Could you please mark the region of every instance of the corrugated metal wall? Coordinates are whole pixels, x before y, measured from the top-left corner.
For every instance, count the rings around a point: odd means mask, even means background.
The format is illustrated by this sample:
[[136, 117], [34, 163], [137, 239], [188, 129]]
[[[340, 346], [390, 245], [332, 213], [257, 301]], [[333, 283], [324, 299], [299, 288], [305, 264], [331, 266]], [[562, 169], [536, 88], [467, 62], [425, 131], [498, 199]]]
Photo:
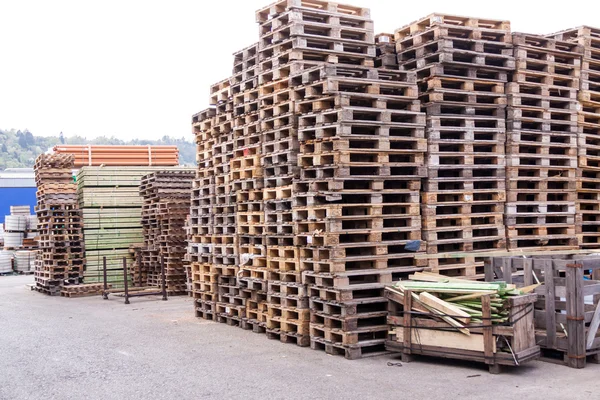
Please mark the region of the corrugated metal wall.
[[5, 215], [10, 215], [10, 205], [30, 205], [32, 214], [36, 203], [36, 193], [37, 189], [34, 187], [0, 187], [0, 223], [4, 223]]

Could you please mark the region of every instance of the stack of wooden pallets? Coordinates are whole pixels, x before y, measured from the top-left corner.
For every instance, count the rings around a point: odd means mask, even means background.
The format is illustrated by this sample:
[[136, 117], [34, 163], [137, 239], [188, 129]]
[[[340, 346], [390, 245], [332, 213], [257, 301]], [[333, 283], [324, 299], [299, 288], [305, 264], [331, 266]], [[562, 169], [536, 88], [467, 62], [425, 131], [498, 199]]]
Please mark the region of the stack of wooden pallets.
[[[383, 350], [386, 330], [384, 284], [424, 267], [413, 256], [421, 247], [419, 205], [420, 180], [424, 173], [425, 115], [420, 111], [415, 74], [373, 69], [375, 54], [373, 24], [367, 9], [319, 1], [312, 3], [281, 1], [256, 12], [260, 33], [258, 44], [235, 53], [232, 79], [211, 86], [211, 102], [215, 107], [196, 114], [192, 122], [198, 148], [198, 169], [192, 197], [188, 251], [197, 315], [267, 334], [271, 338], [304, 346], [308, 345], [352, 358]], [[338, 61], [344, 67], [326, 63]]]
[[575, 235], [577, 154], [578, 110], [577, 92], [579, 85], [581, 47], [577, 44], [535, 35], [513, 33], [513, 41], [516, 66], [512, 81], [508, 86], [507, 145], [508, 162], [507, 167], [507, 192], [506, 219], [508, 246], [509, 250], [561, 250], [578, 249], [578, 243]]
[[[167, 290], [170, 295], [185, 294], [187, 290], [185, 269], [183, 263], [183, 259], [186, 252], [186, 234], [183, 228], [185, 221], [190, 209], [190, 200], [192, 184], [192, 179], [195, 175], [193, 170], [174, 169], [157, 171], [142, 177], [139, 192], [143, 199], [142, 222], [144, 241], [144, 247], [140, 250], [142, 254], [141, 273], [146, 276], [141, 286], [153, 286], [160, 287], [162, 283], [161, 272], [161, 262], [164, 262]], [[141, 282], [133, 277], [133, 284]]]
[[359, 67], [332, 66], [311, 68], [293, 79], [297, 99], [296, 110], [299, 115], [299, 128], [301, 177], [294, 185], [296, 237], [304, 283], [308, 285], [311, 313], [311, 346], [354, 358], [383, 349], [386, 332], [386, 301], [383, 297], [384, 286], [422, 268], [413, 256], [421, 247], [421, 222], [419, 214], [419, 197], [420, 181], [424, 174], [425, 132], [425, 115], [421, 112], [414, 73]]
[[[506, 97], [504, 89], [508, 74], [514, 67], [511, 44], [510, 23], [506, 21], [458, 17], [441, 14], [433, 14], [397, 30], [395, 36], [400, 70], [416, 71], [423, 108], [427, 113], [427, 174], [422, 193], [423, 238], [427, 243], [427, 253], [431, 255], [429, 266], [434, 271], [449, 275], [476, 277], [482, 277], [483, 259], [477, 257], [477, 251], [501, 250], [506, 248], [503, 214], [506, 193], [504, 180], [505, 164], [504, 146], [506, 133], [505, 126]], [[465, 254], [458, 257], [444, 254], [449, 252]]]
[[72, 178], [73, 155], [50, 155], [42, 154], [37, 159], [34, 167], [36, 183], [38, 188], [36, 212], [38, 221], [39, 241], [39, 249], [36, 260], [35, 271], [36, 290], [49, 295], [59, 295], [63, 284], [77, 284], [81, 282], [85, 263], [81, 213], [77, 204], [76, 187]]
[[[65, 286], [61, 289], [60, 295], [64, 297], [74, 298], [81, 297], [96, 296], [102, 294], [104, 287], [102, 283], [95, 283], [91, 284], [85, 284]], [[111, 288], [110, 284], [108, 287]]]
[[[430, 269], [445, 275], [482, 279], [485, 253], [518, 249], [569, 249], [576, 245], [574, 211], [576, 107], [578, 45], [527, 35], [512, 35], [507, 21], [433, 14], [397, 30], [394, 35], [374, 35], [369, 9], [321, 1], [280, 0], [258, 11], [259, 42], [235, 53], [233, 74], [210, 87], [210, 108], [193, 116], [192, 125], [196, 139], [198, 167], [192, 186], [187, 258], [197, 316], [264, 333], [271, 338], [355, 358], [383, 350], [386, 332], [384, 286], [415, 271]], [[594, 49], [587, 53], [589, 74], [581, 98], [587, 102], [578, 122], [584, 127], [586, 171], [580, 180], [579, 207], [583, 214], [582, 232], [592, 247], [597, 214], [594, 128]], [[595, 43], [594, 29], [567, 40]]]
[[[264, 169], [261, 161], [263, 150], [263, 139], [260, 126], [262, 94], [259, 89], [260, 73], [258, 52], [259, 48], [258, 43], [234, 54], [234, 64], [232, 81], [233, 121], [234, 153], [230, 163], [230, 179], [237, 207], [235, 220], [237, 245], [239, 260], [237, 278], [221, 276], [219, 284], [219, 306], [217, 314], [221, 321], [257, 331], [265, 331], [264, 318], [259, 318], [257, 314], [266, 300], [267, 285], [266, 256], [266, 247], [264, 242], [265, 220], [263, 200], [263, 186]], [[241, 79], [237, 78], [241, 70]]]
[[77, 174], [77, 197], [83, 216], [87, 266], [85, 272], [85, 283], [97, 283], [103, 281], [103, 257], [107, 259], [107, 280], [115, 287], [123, 286], [123, 258], [127, 259], [128, 266], [133, 264], [133, 256], [129, 250], [130, 245], [143, 242], [143, 236], [141, 220], [143, 200], [139, 193], [139, 185], [143, 176], [165, 167], [82, 167]]
[[378, 68], [383, 68], [398, 69], [398, 62], [396, 50], [395, 40], [393, 34], [385, 33], [377, 34], [375, 38], [376, 48], [376, 53], [375, 66]]
[[[212, 86], [210, 103], [215, 105], [216, 112], [210, 134], [215, 140], [212, 154], [214, 169], [214, 197], [211, 209], [212, 217], [212, 226], [210, 271], [217, 284], [216, 296], [212, 304], [213, 316], [216, 320], [239, 326], [245, 308], [240, 300], [241, 294], [237, 279], [239, 268], [239, 252], [237, 244], [237, 195], [233, 184], [241, 184], [247, 171], [251, 176], [256, 165], [251, 153], [246, 162], [245, 153], [237, 148], [240, 131], [243, 131], [243, 125], [237, 125], [233, 117], [236, 110], [238, 114], [248, 112], [250, 120], [256, 107], [257, 97], [256, 80], [252, 61], [248, 61], [242, 72], [243, 81], [232, 86], [227, 79]], [[253, 51], [248, 50], [245, 55], [252, 60], [257, 56]], [[235, 89], [237, 95], [231, 96]]]
[[190, 217], [188, 231], [188, 249], [187, 254], [190, 264], [190, 280], [192, 291], [195, 300], [196, 316], [212, 319], [213, 315], [213, 305], [217, 298], [217, 276], [212, 270], [212, 240], [214, 216], [212, 207], [215, 201], [215, 173], [213, 153], [213, 148], [217, 139], [212, 137], [213, 132], [212, 128], [215, 114], [215, 108], [210, 108], [195, 114], [192, 118], [192, 125], [197, 147], [197, 159], [198, 167], [195, 178], [192, 183]]
[[[251, 302], [251, 316], [256, 316], [261, 323], [266, 323], [266, 331], [269, 338], [306, 346], [310, 345], [308, 297], [302, 281], [298, 250], [294, 242], [295, 227], [293, 221], [293, 181], [299, 177], [298, 158], [299, 145], [294, 97], [289, 77], [308, 65], [299, 46], [281, 52], [276, 50], [279, 44], [287, 46], [294, 40], [302, 41], [311, 32], [315, 35], [322, 35], [321, 30], [325, 22], [320, 15], [312, 14], [307, 10], [284, 8], [279, 9], [275, 6], [268, 12], [271, 16], [266, 18], [267, 10], [258, 10], [256, 20], [259, 24], [259, 80], [262, 151], [262, 163], [264, 170], [264, 182], [263, 201], [264, 207], [266, 268], [268, 272], [265, 291], [267, 303]], [[307, 14], [313, 15], [314, 19], [307, 18]]]
[[[578, 112], [578, 164], [577, 187], [577, 234], [580, 247], [591, 249], [600, 248], [600, 29], [584, 26], [548, 35], [559, 40], [574, 42], [582, 47], [582, 54], [578, 92], [579, 107]], [[571, 93], [570, 88], [566, 93]]]

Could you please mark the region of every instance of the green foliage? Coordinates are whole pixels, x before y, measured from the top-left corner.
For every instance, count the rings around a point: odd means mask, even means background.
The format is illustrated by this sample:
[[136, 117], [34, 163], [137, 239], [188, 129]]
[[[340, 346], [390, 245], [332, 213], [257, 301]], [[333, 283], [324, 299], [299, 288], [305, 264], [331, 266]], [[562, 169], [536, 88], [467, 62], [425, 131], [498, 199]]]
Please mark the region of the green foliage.
[[112, 137], [107, 137], [103, 136], [89, 140], [81, 136], [64, 137], [62, 132], [57, 136], [47, 136], [49, 137], [36, 136], [27, 130], [23, 132], [19, 130], [4, 130], [0, 129], [0, 171], [7, 168], [28, 167], [33, 167], [35, 160], [39, 154], [43, 153], [50, 149], [56, 145], [65, 144], [88, 144], [111, 145], [175, 145], [179, 148], [180, 164], [190, 166], [196, 165], [195, 156], [196, 148], [194, 143], [183, 138], [178, 139], [170, 136], [164, 136], [159, 140], [136, 139], [125, 141]]

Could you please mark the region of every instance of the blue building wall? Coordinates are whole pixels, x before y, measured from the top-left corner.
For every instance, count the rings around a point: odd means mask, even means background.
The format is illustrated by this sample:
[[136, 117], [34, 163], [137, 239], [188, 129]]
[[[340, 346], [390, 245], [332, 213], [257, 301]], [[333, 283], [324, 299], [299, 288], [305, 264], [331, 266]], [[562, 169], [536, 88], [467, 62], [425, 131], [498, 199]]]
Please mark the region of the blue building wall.
[[5, 215], [10, 215], [10, 206], [14, 206], [31, 205], [31, 212], [34, 213], [34, 207], [36, 204], [36, 195], [37, 187], [0, 187], [0, 223], [4, 223]]

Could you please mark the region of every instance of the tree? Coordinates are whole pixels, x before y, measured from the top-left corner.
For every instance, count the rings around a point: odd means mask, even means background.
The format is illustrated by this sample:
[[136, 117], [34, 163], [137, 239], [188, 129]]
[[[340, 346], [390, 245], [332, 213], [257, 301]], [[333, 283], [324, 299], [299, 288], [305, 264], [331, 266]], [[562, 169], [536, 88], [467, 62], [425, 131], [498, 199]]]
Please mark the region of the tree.
[[140, 138], [126, 141], [113, 137], [99, 137], [95, 139], [87, 139], [82, 136], [75, 136], [65, 137], [62, 131], [59, 135], [46, 137], [36, 136], [30, 133], [28, 135], [28, 130], [18, 131], [15, 129], [6, 130], [0, 129], [0, 169], [12, 167], [32, 167], [38, 155], [53, 147], [62, 143], [77, 144], [99, 144], [103, 143], [107, 144], [128, 145], [147, 145], [176, 144], [179, 149], [180, 157], [180, 163], [183, 165], [195, 165], [195, 157], [196, 149], [195, 145], [192, 141], [180, 139], [166, 135], [158, 140], [153, 140]]
[[28, 147], [27, 140], [25, 136], [26, 135], [21, 134], [19, 135], [18, 133], [18, 143], [21, 148], [25, 149]]
[[35, 140], [33, 135], [30, 131], [26, 130], [24, 135], [25, 139], [25, 141], [27, 144], [27, 146], [35, 144]]

